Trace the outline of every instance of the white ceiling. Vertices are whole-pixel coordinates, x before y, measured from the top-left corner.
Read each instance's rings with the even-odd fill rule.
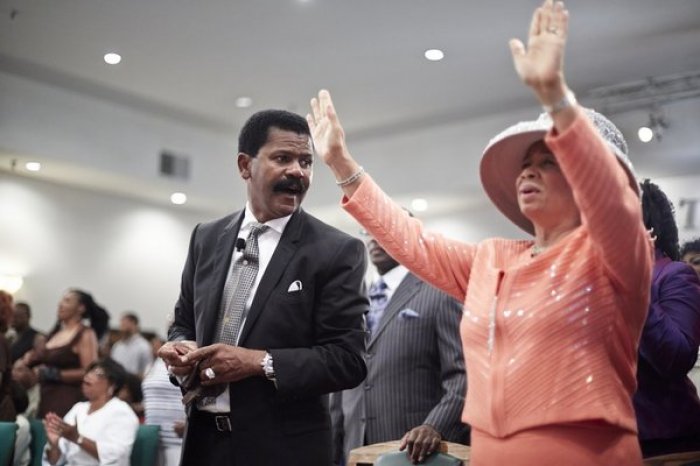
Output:
[[[321,86],[331,89],[352,144],[381,146],[383,136],[420,133],[431,137],[432,128],[445,128],[457,122],[503,113],[511,109],[536,111],[535,102],[513,73],[507,42],[513,36],[524,38],[535,1],[379,0],[0,0],[0,70],[175,119],[180,123],[235,135],[243,121],[255,110],[276,107],[306,113],[308,100]],[[570,85],[581,97],[593,88],[700,69],[700,0],[572,0],[567,72]],[[659,146],[632,145],[640,153],[636,165],[643,174],[665,176],[700,171],[696,134],[700,126],[700,105],[685,105],[686,116],[674,123],[688,134],[680,138],[666,138]],[[454,170],[439,170],[427,177],[431,162],[402,165],[401,177],[385,176],[385,187],[410,195],[406,180],[421,180],[413,185],[417,193],[473,188],[477,179],[470,173],[466,184]],[[465,165],[464,154],[428,154],[440,163]],[[442,48],[447,58],[435,63],[424,60],[423,53],[428,48]],[[123,55],[121,65],[105,66],[101,56],[111,50]],[[250,96],[254,107],[242,110],[233,105],[238,96]],[[638,116],[621,116],[618,120],[632,132]],[[483,146],[492,134],[482,134],[478,144]],[[667,157],[656,157],[661,150]]]

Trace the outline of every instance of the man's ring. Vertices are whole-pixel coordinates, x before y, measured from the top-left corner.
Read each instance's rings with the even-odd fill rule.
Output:
[[[216,376],[215,372],[214,371],[211,367],[204,369],[204,375],[210,380],[214,379]]]
[[[549,26],[547,29],[547,31],[553,34],[557,34],[558,30],[556,27]]]

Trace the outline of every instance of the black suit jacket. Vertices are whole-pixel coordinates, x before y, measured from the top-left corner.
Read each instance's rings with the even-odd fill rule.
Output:
[[[253,377],[230,384],[232,435],[232,449],[236,465],[331,464],[330,424],[326,393],[358,386],[367,373],[363,359],[364,339],[362,317],[368,307],[363,281],[366,265],[364,244],[298,209],[290,219],[258,287],[239,340],[239,346],[267,350],[273,357],[277,386],[263,377]],[[224,218],[197,226],[192,235],[181,284],[181,294],[175,308],[175,318],[169,334],[169,340],[195,340],[199,347],[215,343],[215,332],[224,284],[244,212],[240,211]],[[288,292],[290,285],[297,280],[303,285],[301,291]]]

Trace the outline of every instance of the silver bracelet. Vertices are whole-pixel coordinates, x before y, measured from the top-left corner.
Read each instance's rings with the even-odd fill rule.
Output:
[[[358,171],[347,178],[343,180],[339,181],[336,180],[336,185],[342,187],[350,184],[354,182],[360,178],[365,172],[364,167],[360,166]]]
[[[552,114],[556,113],[568,107],[574,106],[577,102],[575,95],[571,90],[567,89],[562,99],[553,105],[542,105],[543,110],[547,113]]]

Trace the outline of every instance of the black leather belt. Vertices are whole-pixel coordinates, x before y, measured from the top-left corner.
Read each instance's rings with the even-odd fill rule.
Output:
[[[229,413],[210,413],[205,411],[195,410],[196,415],[201,421],[201,422],[209,424],[211,422],[213,423],[217,431],[222,432],[232,432],[232,427],[229,415]]]

